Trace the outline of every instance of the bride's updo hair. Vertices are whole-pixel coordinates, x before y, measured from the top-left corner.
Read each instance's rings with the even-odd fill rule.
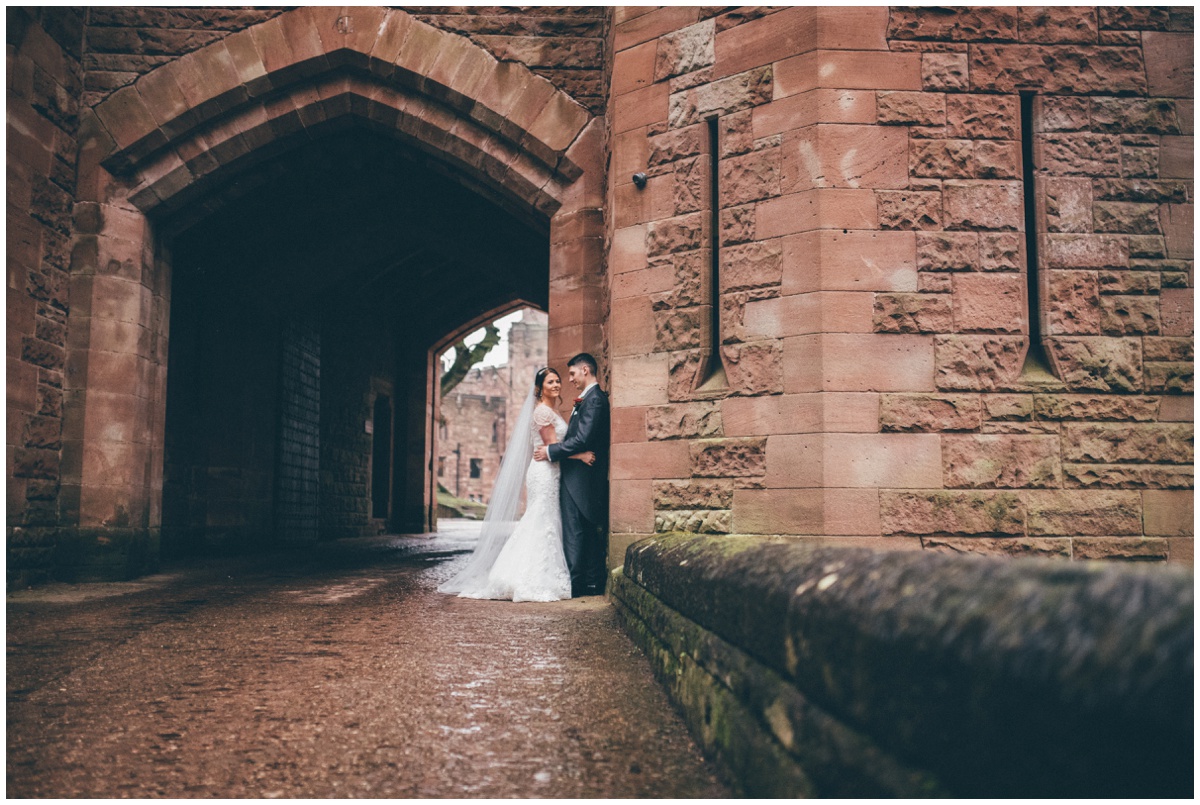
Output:
[[[544,382],[548,374],[553,374],[561,379],[560,373],[555,369],[551,367],[544,367],[535,374],[534,383],[534,389],[535,395],[539,400],[542,396],[542,390]]]

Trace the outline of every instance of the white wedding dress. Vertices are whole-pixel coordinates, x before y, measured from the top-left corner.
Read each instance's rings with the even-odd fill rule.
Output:
[[[562,543],[562,529],[559,497],[560,467],[556,462],[531,460],[525,474],[526,508],[485,577],[457,592],[459,597],[483,599],[508,599],[515,602],[530,601],[548,602],[571,598],[571,583]],[[547,425],[553,425],[558,440],[562,441],[567,429],[566,422],[552,409],[540,404],[534,409],[530,429],[531,449],[543,444],[539,429]]]

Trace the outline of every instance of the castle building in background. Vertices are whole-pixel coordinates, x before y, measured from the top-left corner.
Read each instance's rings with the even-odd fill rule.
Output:
[[[620,567],[630,544],[661,534],[742,535],[874,548],[1087,559],[1193,562],[1193,10],[1163,7],[420,7],[8,7],[7,563],[9,584],[139,576],[173,556],[435,528],[437,485],[481,496],[530,370],[586,350],[597,356],[612,403],[610,566]],[[520,355],[439,403],[437,355],[469,333],[525,306],[545,311],[546,356]],[[466,437],[451,411],[478,406],[494,423]]]

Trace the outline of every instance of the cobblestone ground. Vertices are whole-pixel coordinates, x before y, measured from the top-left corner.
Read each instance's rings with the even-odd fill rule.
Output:
[[[620,630],[605,599],[591,598],[548,604],[472,601],[437,594],[435,585],[450,575],[469,539],[453,532],[432,538],[385,537],[324,543],[315,550],[195,563],[136,582],[100,585],[56,585],[8,595],[7,795],[11,797],[722,797],[731,794],[694,746],[640,653]]]

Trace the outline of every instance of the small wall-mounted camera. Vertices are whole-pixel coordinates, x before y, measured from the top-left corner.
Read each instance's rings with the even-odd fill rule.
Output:
[[[633,174],[632,179],[635,185],[638,189],[642,189],[646,186],[648,179],[647,174],[643,172]]]

